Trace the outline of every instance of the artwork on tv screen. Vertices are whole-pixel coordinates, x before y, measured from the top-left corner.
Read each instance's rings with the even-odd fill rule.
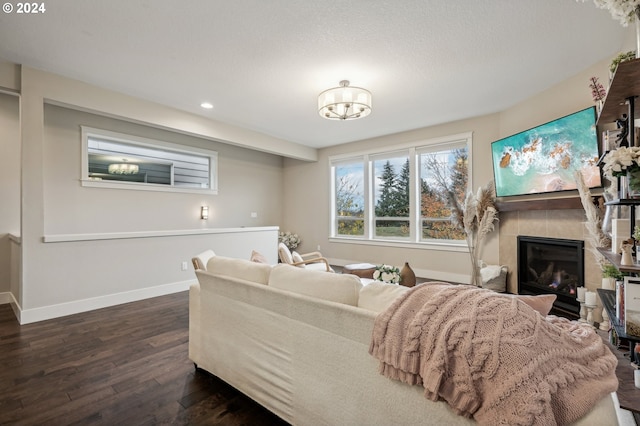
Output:
[[[496,196],[501,197],[529,194],[537,194],[571,190],[577,187],[574,176],[575,171],[580,171],[588,188],[601,187],[601,174],[597,164],[599,156],[594,106],[492,143],[492,153]]]

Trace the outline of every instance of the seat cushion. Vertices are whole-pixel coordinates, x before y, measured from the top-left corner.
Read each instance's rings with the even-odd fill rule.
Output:
[[[270,275],[268,285],[272,287],[322,299],[350,305],[357,306],[359,294],[362,284],[358,278],[354,275],[329,273],[322,271],[317,271],[306,268],[304,269],[285,264],[281,264],[273,267]]]

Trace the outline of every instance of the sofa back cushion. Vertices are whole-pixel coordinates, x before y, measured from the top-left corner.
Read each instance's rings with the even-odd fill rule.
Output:
[[[346,274],[337,274],[329,272],[298,268],[285,264],[281,264],[273,267],[269,279],[268,285],[272,287],[322,299],[354,306],[357,306],[359,294],[362,284],[357,276]]]
[[[213,273],[237,278],[261,284],[267,284],[272,269],[271,265],[254,262],[248,260],[231,258],[220,256],[215,256],[210,259],[207,264],[207,271]]]
[[[409,287],[381,282],[377,281],[373,281],[363,287],[360,291],[358,305],[361,308],[376,312],[382,312],[397,298],[410,289]]]

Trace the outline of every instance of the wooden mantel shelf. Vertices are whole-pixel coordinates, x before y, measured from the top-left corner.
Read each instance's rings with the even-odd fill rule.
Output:
[[[582,203],[580,197],[573,197],[569,198],[555,198],[531,200],[509,201],[497,201],[496,204],[497,209],[501,212],[525,210],[547,210],[570,209],[583,209]]]

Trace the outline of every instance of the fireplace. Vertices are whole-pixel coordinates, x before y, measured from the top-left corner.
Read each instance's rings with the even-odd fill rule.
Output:
[[[518,236],[517,250],[518,254],[518,294],[556,294],[557,298],[551,313],[556,315],[574,319],[579,318],[580,306],[576,299],[577,292],[576,287],[584,285],[584,241],[526,236]]]

